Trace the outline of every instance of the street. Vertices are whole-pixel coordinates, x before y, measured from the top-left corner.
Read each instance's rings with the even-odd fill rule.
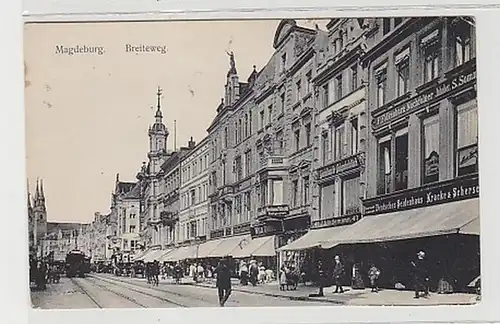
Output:
[[[32,307],[43,309],[71,309],[94,308],[161,308],[184,307],[218,307],[217,290],[212,288],[192,285],[161,284],[157,287],[153,287],[144,281],[106,275],[97,275],[93,274],[85,278],[70,278],[62,277],[59,284],[49,284],[46,291],[31,291]],[[292,300],[285,298],[266,296],[238,291],[234,290],[225,307],[294,306],[333,305],[330,303]]]

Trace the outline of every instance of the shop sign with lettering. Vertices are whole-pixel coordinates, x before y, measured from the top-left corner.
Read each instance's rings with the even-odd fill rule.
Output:
[[[427,104],[445,97],[450,94],[453,90],[457,89],[476,80],[476,71],[474,67],[474,71],[465,71],[457,76],[445,81],[427,92],[420,94],[401,105],[393,108],[379,116],[373,118],[372,123],[373,128],[377,128],[405,116],[421,108]]]
[[[466,177],[449,181],[442,182],[428,186],[393,194],[387,197],[369,199],[364,201],[365,209],[365,215],[372,215],[430,206],[450,202],[479,197],[479,185],[477,175],[470,177]]]

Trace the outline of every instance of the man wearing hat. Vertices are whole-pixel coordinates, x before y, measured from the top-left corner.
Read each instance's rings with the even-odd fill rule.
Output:
[[[333,271],[333,276],[336,288],[334,293],[344,293],[344,291],[341,283],[342,277],[344,273],[344,267],[340,260],[340,258],[337,254],[335,257],[335,263]]]
[[[228,266],[229,257],[225,257],[220,260],[217,266],[214,270],[214,274],[216,274],[216,285],[218,289],[218,294],[220,305],[223,308],[231,293],[231,275],[230,270]]]
[[[413,298],[419,299],[421,290],[424,294],[423,296],[425,297],[429,295],[429,291],[428,280],[429,282],[428,274],[428,270],[427,261],[425,257],[425,252],[420,250],[417,254],[417,258],[412,264],[415,289],[415,297]]]

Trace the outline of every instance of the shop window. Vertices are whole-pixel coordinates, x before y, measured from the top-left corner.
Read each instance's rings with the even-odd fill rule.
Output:
[[[390,192],[392,180],[391,142],[390,136],[379,140],[379,158],[378,156],[379,164],[379,176],[377,190],[377,194],[384,194]]]
[[[320,209],[320,218],[325,219],[331,218],[335,216],[335,183],[332,183],[321,187],[321,191],[320,202],[321,200]]]
[[[359,137],[358,121],[358,117],[351,119],[351,154],[353,155],[358,153],[359,149],[358,145]]]
[[[422,39],[421,43],[423,48],[424,58],[424,82],[428,82],[436,79],[439,75],[439,63],[440,53],[439,30],[434,31]]]
[[[458,176],[474,173],[478,173],[478,123],[477,104],[476,99],[468,103],[457,106],[457,132],[456,145],[457,151],[456,155],[457,163],[457,172]]]
[[[335,160],[341,159],[345,154],[345,129],[343,124],[338,126],[335,129]]]
[[[455,61],[457,67],[465,63],[471,59],[472,53],[471,38],[472,26],[468,23],[462,20],[454,26],[455,36],[455,52],[456,50]]]
[[[409,52],[409,47],[407,49],[398,54],[395,59],[395,63],[397,74],[397,97],[401,96],[405,94],[409,91]]]
[[[342,210],[343,214],[348,215],[359,213],[360,209],[359,196],[360,198],[360,180],[359,176],[349,178],[345,179],[344,178],[342,192],[343,193],[342,197],[343,203]]]
[[[423,142],[423,172],[422,170],[423,178],[423,184],[427,183],[436,182],[439,180],[439,139],[440,135],[439,120],[439,115],[436,114],[423,120],[422,125],[423,129],[422,133],[423,137],[422,144]]]
[[[395,137],[395,146],[396,150],[395,155],[395,191],[403,190],[408,188],[408,133],[403,134]]]
[[[331,149],[329,133],[325,131],[322,135],[322,152],[323,164],[326,164],[326,162],[331,160]]]
[[[378,69],[375,73],[377,94],[376,95],[378,108],[384,105],[386,101],[387,91],[387,69],[384,65],[384,67]]]

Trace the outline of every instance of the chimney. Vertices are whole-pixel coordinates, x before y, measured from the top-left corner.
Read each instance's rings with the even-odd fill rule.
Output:
[[[197,142],[193,141],[193,137],[192,136],[188,142],[188,147],[189,149],[193,149],[195,147],[196,143]]]

